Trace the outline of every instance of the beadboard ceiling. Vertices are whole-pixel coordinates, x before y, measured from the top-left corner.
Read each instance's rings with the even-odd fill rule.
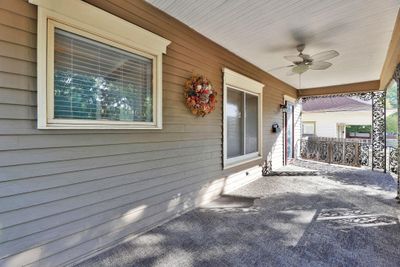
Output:
[[[327,70],[315,71],[311,70],[302,75],[301,82],[301,88],[319,87],[375,80],[379,79],[400,4],[400,0],[265,0],[145,0],[151,4],[179,20],[210,39],[290,85],[299,88],[299,76],[287,76],[287,70],[270,70],[277,67],[291,64],[282,57],[297,54],[296,45],[304,41],[306,45],[304,53],[311,55],[322,51],[334,49],[340,53],[339,57],[329,60],[334,65]]]

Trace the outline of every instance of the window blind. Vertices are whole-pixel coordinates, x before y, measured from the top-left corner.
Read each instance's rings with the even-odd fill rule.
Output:
[[[65,119],[100,120],[146,122],[153,122],[153,101],[152,78],[153,60],[76,34],[55,28],[54,53],[54,118]]]

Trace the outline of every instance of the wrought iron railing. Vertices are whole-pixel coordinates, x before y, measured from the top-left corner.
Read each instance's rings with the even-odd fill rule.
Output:
[[[305,159],[318,161],[328,163],[351,166],[357,167],[366,166],[372,166],[371,162],[372,148],[370,140],[356,139],[341,139],[335,138],[313,137],[309,137],[301,139],[300,154],[301,158]]]
[[[388,170],[392,173],[396,175],[397,175],[398,171],[398,148],[390,146],[388,146],[387,149],[387,162]]]
[[[328,163],[357,167],[366,166],[372,167],[371,161],[372,149],[370,140],[356,139],[341,139],[335,138],[313,137],[308,137],[301,139],[300,154],[301,158],[304,159],[313,160]],[[388,145],[386,153],[386,161],[387,171],[397,175],[398,171],[398,154],[399,149]]]

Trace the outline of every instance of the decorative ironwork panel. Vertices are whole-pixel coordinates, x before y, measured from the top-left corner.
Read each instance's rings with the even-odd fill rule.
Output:
[[[360,143],[358,147],[359,163],[360,166],[371,166],[370,155],[370,146],[368,143],[364,142],[362,143]]]
[[[385,92],[373,92],[372,95],[372,169],[380,169],[386,171],[386,122],[385,118],[386,108],[386,96]]]
[[[311,138],[305,138],[301,140],[301,147],[300,152],[301,158],[305,159],[350,166],[370,166],[370,155],[371,146],[369,142],[365,140],[355,139],[348,141],[344,139],[315,137]]]
[[[390,172],[395,173],[397,174],[398,170],[398,148],[388,147],[389,151],[389,168]]]
[[[262,166],[262,174],[263,176],[267,176],[271,174],[272,172],[272,161],[270,160],[265,160]]]
[[[307,149],[308,141],[304,139],[302,139],[301,142],[300,150],[300,154],[301,158],[306,159],[308,158],[307,151],[308,153],[308,147]]]
[[[353,166],[358,165],[356,160],[357,154],[356,156],[357,151],[356,147],[356,143],[350,142],[345,142],[344,147],[345,145],[345,156],[344,154],[345,165],[348,165]]]
[[[312,140],[311,139],[308,143],[307,148],[308,146],[308,158],[310,159],[317,160],[317,154],[318,150],[317,149],[317,145],[318,145],[316,141]]]
[[[329,144],[328,142],[320,141],[318,145],[318,160],[321,161],[325,162],[329,162]]]
[[[344,147],[343,142],[333,142],[332,145],[332,163],[338,164],[342,164],[344,160]]]

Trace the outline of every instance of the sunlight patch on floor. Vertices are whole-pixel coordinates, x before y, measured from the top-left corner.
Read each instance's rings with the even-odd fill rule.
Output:
[[[321,222],[325,222],[332,226],[336,228],[342,228],[365,227],[373,227],[398,224],[399,222],[398,218],[390,216],[383,214],[371,214],[367,212],[360,209],[354,208],[353,209],[347,208],[336,208],[332,209],[322,209],[317,218],[317,221]]]
[[[186,251],[182,249],[174,249],[172,250],[167,252],[156,260],[154,264],[154,266],[164,266],[163,264],[166,262],[174,262],[175,265],[176,263],[176,266],[193,266],[193,259],[191,253]]]
[[[283,233],[284,233],[284,238],[280,242],[287,246],[296,246],[302,237],[306,230],[308,226],[312,221],[315,215],[317,210],[313,209],[314,210],[291,210],[279,211],[278,215],[274,221],[269,225],[274,229]]]
[[[147,246],[152,245],[150,246],[157,245],[162,242],[165,241],[165,236],[160,234],[146,234],[142,236],[137,238],[132,241],[135,245],[139,245],[143,246],[143,245]]]

